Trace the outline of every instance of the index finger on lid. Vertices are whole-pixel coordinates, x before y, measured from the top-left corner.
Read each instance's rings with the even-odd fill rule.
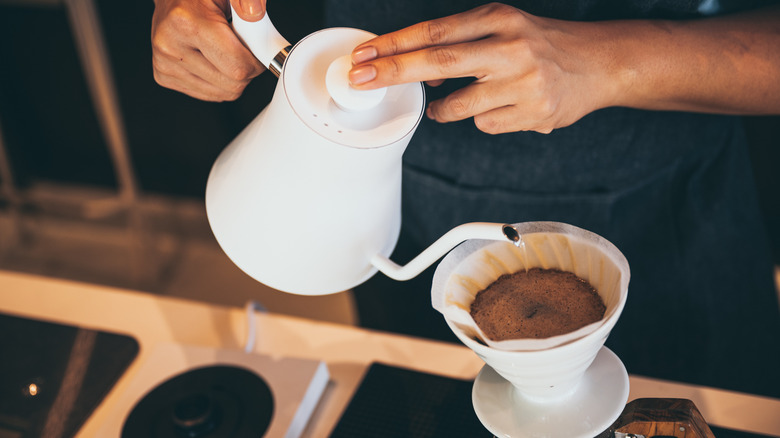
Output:
[[[453,44],[476,40],[484,37],[491,33],[492,24],[484,6],[483,7],[446,17],[416,24],[403,29],[376,37],[357,46],[352,53],[352,60],[356,65],[376,58],[401,54],[411,52],[430,47]]]

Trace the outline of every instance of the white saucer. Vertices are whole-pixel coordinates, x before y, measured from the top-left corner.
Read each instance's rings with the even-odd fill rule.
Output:
[[[510,437],[515,438],[526,437],[543,438],[547,437],[592,438],[606,430],[621,414],[627,401],[629,392],[629,383],[627,371],[618,357],[606,347],[602,347],[594,361],[586,371],[581,382],[573,393],[559,401],[540,403],[533,402],[516,393],[514,387],[487,365],[482,368],[473,385],[472,398],[474,409],[479,419],[486,428],[497,437]]]

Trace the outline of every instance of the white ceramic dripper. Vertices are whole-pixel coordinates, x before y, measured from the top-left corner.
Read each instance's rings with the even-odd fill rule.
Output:
[[[498,242],[472,240],[457,247],[446,256],[437,267],[432,284],[432,306],[443,314],[448,325],[462,342],[476,353],[487,364],[474,383],[473,402],[478,418],[495,436],[592,437],[606,429],[622,411],[629,393],[627,373],[619,358],[602,346],[623,310],[627,298],[630,270],[626,258],[612,243],[594,233],[566,224],[555,222],[527,222],[512,225],[521,236],[521,245],[514,245]],[[542,340],[527,340],[514,342],[514,347],[522,350],[508,350],[489,346],[474,329],[473,319],[463,317],[477,293],[501,276],[535,267],[568,271],[589,282],[597,291],[606,305],[605,316],[588,330],[573,336],[559,336]],[[588,371],[596,381],[586,381]]]
[[[271,24],[268,14],[258,23],[247,23],[233,13],[233,27],[258,59],[280,77],[271,102],[218,157],[210,173],[206,189],[206,209],[211,228],[221,247],[236,265],[256,280],[281,291],[309,295],[319,295],[343,291],[360,284],[380,270],[392,278],[404,280],[415,276],[460,242],[468,239],[517,240],[517,233],[503,224],[481,223],[466,224],[451,230],[407,266],[401,267],[387,259],[397,243],[401,222],[401,157],[423,114],[425,101],[422,83],[403,84],[367,94],[348,87],[349,55],[355,46],[375,36],[369,32],[347,28],[324,29],[305,37],[292,48]]]
[[[624,308],[627,297],[630,271],[627,261],[620,251],[605,239],[591,232],[566,224],[554,222],[527,222],[513,225],[523,238],[520,246],[488,241],[470,241],[450,252],[438,266],[434,275],[432,290],[432,305],[443,314],[456,336],[526,396],[536,400],[554,400],[571,392],[600,349]],[[468,310],[476,294],[502,275],[530,269],[536,267],[571,272],[590,283],[598,292],[607,308],[604,317],[578,336],[558,336],[558,343],[547,343],[543,340],[526,340],[517,343],[514,350],[490,347],[475,333],[473,324],[459,316],[462,309]]]

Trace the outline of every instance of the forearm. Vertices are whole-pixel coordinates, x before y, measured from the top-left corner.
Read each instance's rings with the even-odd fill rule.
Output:
[[[688,21],[643,21],[605,22],[590,31],[599,33],[601,64],[606,75],[603,80],[610,81],[607,106],[620,106],[656,110],[673,110],[733,114],[780,114],[780,8],[775,7],[736,15]]]

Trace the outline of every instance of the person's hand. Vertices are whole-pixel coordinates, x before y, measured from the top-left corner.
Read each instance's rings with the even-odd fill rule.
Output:
[[[489,133],[529,130],[547,133],[554,129],[570,125],[586,114],[603,105],[609,84],[599,83],[598,57],[566,29],[580,24],[539,18],[502,4],[490,4],[456,15],[418,24],[396,32],[380,36],[357,47],[351,55],[355,64],[349,75],[352,86],[357,89],[374,88],[414,81],[427,81],[429,85],[438,85],[446,78],[475,77],[474,82],[442,99],[429,103],[427,116],[439,122],[450,122],[473,117],[478,128]]]
[[[471,84],[429,104],[427,115],[436,121],[447,122],[473,118],[478,128],[487,133],[534,131],[545,133],[572,124],[590,112],[610,106],[621,106],[643,109],[735,114],[780,114],[780,36],[777,25],[780,18],[780,6],[758,9],[738,14],[691,20],[622,20],[595,22],[576,22],[537,17],[508,6],[494,3],[459,14],[418,24],[399,31],[377,37],[356,47],[352,54],[354,66],[349,75],[352,86],[357,89],[369,89],[423,80],[434,86],[449,78],[476,77]]]
[[[159,85],[184,93],[198,99],[210,101],[236,100],[251,80],[265,70],[263,66],[242,43],[229,24],[230,8],[227,0],[156,0],[152,23],[152,42],[154,77]],[[265,15],[265,0],[232,0],[234,8],[239,16],[248,21],[258,21]]]

